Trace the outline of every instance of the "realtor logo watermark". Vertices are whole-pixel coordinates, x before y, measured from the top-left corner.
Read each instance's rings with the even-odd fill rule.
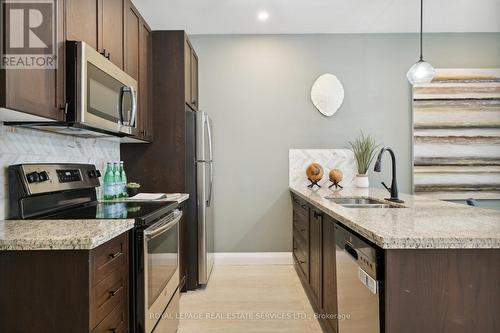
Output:
[[[2,39],[0,49],[1,58],[0,67],[6,69],[55,69],[57,66],[57,16],[55,0],[33,0],[29,1],[13,0],[0,0],[1,5],[0,12],[0,17],[5,19],[0,29]]]

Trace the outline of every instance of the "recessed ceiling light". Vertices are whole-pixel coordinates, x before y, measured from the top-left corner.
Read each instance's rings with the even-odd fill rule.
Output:
[[[260,21],[266,21],[269,17],[269,13],[266,11],[260,11],[257,16]]]

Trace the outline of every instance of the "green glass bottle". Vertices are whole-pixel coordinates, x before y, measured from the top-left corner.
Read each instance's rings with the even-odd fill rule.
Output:
[[[118,162],[114,162],[113,165],[114,180],[113,193],[113,198],[116,199],[121,197],[120,184],[121,186],[121,176]]]
[[[126,174],[124,168],[124,162],[122,161],[120,161],[120,165],[119,169],[120,173],[120,187],[121,197],[128,197],[126,186],[127,184],[127,179]]]
[[[106,171],[104,176],[103,187],[104,185],[103,192],[103,196],[105,200],[110,200],[114,198],[114,176],[113,167],[111,162],[107,162]]]

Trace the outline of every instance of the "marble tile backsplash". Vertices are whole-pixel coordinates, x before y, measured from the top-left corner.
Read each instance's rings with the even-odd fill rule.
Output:
[[[306,186],[311,183],[307,180],[306,173],[306,169],[309,164],[314,163],[318,163],[323,167],[324,175],[322,179],[319,183],[322,186],[329,186],[330,184],[328,174],[331,169],[340,169],[343,173],[343,181],[339,184],[345,187],[354,186],[353,181],[356,175],[356,166],[354,156],[351,150],[347,149],[289,149],[289,182],[290,186]]]
[[[0,165],[1,169],[0,176],[0,219],[5,219],[8,215],[7,209],[8,205],[8,186],[7,167],[12,164],[29,163],[52,163],[56,162],[79,163],[91,163],[96,165],[100,170],[104,170],[106,161],[115,161],[120,159],[120,142],[116,139],[100,139],[79,138],[65,135],[57,134],[22,128],[16,128],[4,125],[0,122]]]

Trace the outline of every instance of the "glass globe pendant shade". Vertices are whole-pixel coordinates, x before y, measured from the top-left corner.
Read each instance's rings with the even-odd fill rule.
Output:
[[[435,75],[435,70],[432,65],[427,62],[420,60],[411,67],[407,73],[407,78],[412,85],[416,84],[427,83],[431,82]]]

